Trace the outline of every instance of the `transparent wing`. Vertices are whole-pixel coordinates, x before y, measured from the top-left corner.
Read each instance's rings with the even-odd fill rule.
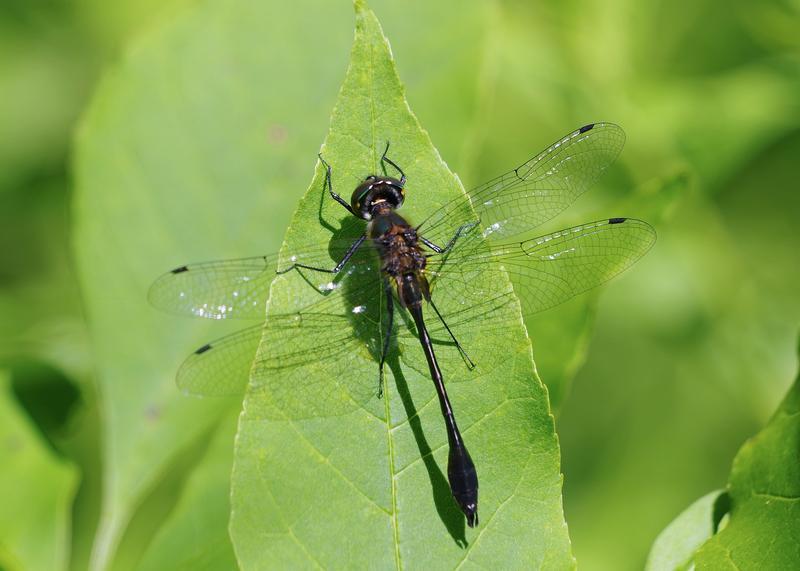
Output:
[[[244,393],[252,364],[262,335],[263,323],[224,337],[200,347],[185,360],[178,371],[176,381],[179,388],[187,394],[218,397],[240,395]]]
[[[262,412],[252,411],[259,416],[300,418],[343,414],[373,398],[378,390],[378,364],[384,331],[381,325],[385,318],[385,302],[382,282],[374,253],[366,250],[355,256],[333,283],[315,284],[313,272],[307,272],[306,281],[315,285],[320,292],[318,300],[290,313],[269,315],[264,324],[240,331],[203,346],[187,358],[178,372],[178,386],[187,393],[206,396],[242,395],[251,378],[251,391],[262,392],[266,398],[257,399]],[[319,273],[320,280],[330,280],[331,276]]]
[[[277,256],[259,256],[257,257],[207,262],[182,266],[160,276],[152,285],[148,293],[149,302],[157,308],[172,313],[215,319],[234,318],[263,318],[270,284],[275,275]]]
[[[461,238],[447,255],[429,257],[428,273],[432,288],[432,299],[465,349],[470,352],[469,339],[480,338],[505,327],[517,312],[501,311],[518,300],[523,317],[549,309],[605,282],[627,269],[647,252],[655,242],[656,234],[651,226],[639,220],[627,218],[614,218],[577,226],[528,240],[501,244],[489,244],[477,228]],[[495,284],[504,282],[499,273],[510,276],[513,290],[497,290]],[[489,361],[498,357],[488,354]]]
[[[181,266],[160,276],[151,286],[148,295],[149,302],[157,308],[175,314],[215,319],[264,319],[270,285],[279,269],[279,254],[261,256],[205,262]],[[324,268],[332,268],[353,243],[354,239],[336,239],[322,245],[313,245],[293,253],[291,259],[283,261],[287,266],[294,262]]]
[[[650,225],[640,220],[629,218],[612,218],[568,228],[540,237],[518,242],[487,246],[478,236],[466,236],[461,247],[454,247],[448,259],[431,257],[428,270],[433,289],[446,291],[446,297],[459,300],[455,307],[464,311],[465,306],[481,307],[484,291],[475,285],[479,276],[500,272],[509,274],[526,315],[537,313],[558,305],[577,295],[604,283],[629,267],[649,250],[655,242],[656,233]]]
[[[297,313],[271,316],[265,323],[242,330],[202,346],[188,357],[180,367],[177,377],[178,388],[189,394],[213,397],[243,395],[251,373],[257,389],[270,393],[286,414],[288,401],[295,400],[294,393],[313,402],[312,409],[323,405],[330,415],[343,412],[349,407],[331,406],[330,394],[339,390],[342,404],[363,402],[376,393],[377,383],[368,385],[355,379],[340,374],[341,355],[356,350],[364,333],[368,334],[373,346],[380,335],[376,324],[366,319],[352,320],[343,315],[324,313]],[[303,369],[313,365],[320,369],[325,382],[317,382],[315,377],[304,375],[301,383],[286,382],[280,371]],[[294,406],[295,416],[317,416],[311,412],[298,412],[309,405],[304,399],[302,407]],[[265,353],[257,358],[257,352],[263,339]],[[373,360],[373,374],[377,371],[377,360]],[[330,376],[330,368],[335,368],[337,374]],[[346,386],[339,386],[344,379],[348,381]],[[316,386],[313,391],[308,390],[312,384]],[[275,383],[280,376],[280,386]],[[363,343],[367,349],[371,344]]]
[[[628,218],[616,218],[581,225],[519,243],[517,252],[512,245],[506,251],[498,250],[492,256],[506,268],[511,277],[514,288],[520,299],[523,315],[531,315],[551,308],[604,283],[621,273],[642,257],[655,244],[656,232],[650,225],[642,221]]]
[[[379,364],[382,338],[380,305],[381,289],[373,291],[374,307],[368,307],[361,313],[338,314],[305,312],[291,319],[268,319],[260,349],[253,366],[250,391],[261,394],[261,398],[252,400],[249,412],[256,418],[304,418],[344,414],[361,407],[377,396],[379,387]]]
[[[576,130],[555,142],[546,149],[518,167],[467,192],[472,210],[462,196],[449,201],[423,221],[418,227],[421,234],[443,246],[462,225],[477,222],[485,237],[494,240],[506,239],[537,227],[553,218],[567,208],[592,185],[620,153],[625,141],[624,131],[617,125],[610,123],[593,123]]]
[[[355,261],[342,282],[316,302],[296,312],[269,316],[264,324],[249,328],[201,347],[184,362],[178,374],[178,385],[188,393],[214,396],[243,394],[250,375],[252,391],[261,392],[265,398],[251,400],[261,409],[252,413],[259,418],[302,418],[342,414],[363,406],[377,394],[378,365],[385,329],[386,303],[380,274],[368,254]],[[443,324],[431,310],[426,311],[426,320],[447,382],[473,379],[490,370],[507,356],[486,343],[486,337],[505,328],[518,317],[515,305],[519,302],[523,316],[551,308],[618,275],[647,252],[655,241],[655,231],[646,223],[633,219],[616,218],[585,224],[529,240],[490,245],[477,227],[462,237],[446,255],[430,257],[427,273],[432,285],[432,299],[457,338],[478,365],[477,371],[468,371]],[[420,353],[415,331],[396,319],[395,331],[405,362],[427,375],[424,358]],[[498,286],[506,280],[499,273],[511,276],[512,288]]]

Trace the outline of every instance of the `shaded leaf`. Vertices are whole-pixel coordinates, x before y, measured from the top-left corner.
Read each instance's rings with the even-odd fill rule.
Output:
[[[237,569],[236,561],[227,533],[230,507],[229,494],[230,471],[233,458],[233,440],[236,428],[236,415],[229,415],[221,425],[202,460],[193,471],[173,512],[161,528],[137,568],[143,570],[183,569],[217,571]]]
[[[16,403],[7,377],[0,372],[0,475],[0,566],[11,571],[55,571],[66,569],[69,563],[71,508],[79,476],[74,467],[56,456]]]

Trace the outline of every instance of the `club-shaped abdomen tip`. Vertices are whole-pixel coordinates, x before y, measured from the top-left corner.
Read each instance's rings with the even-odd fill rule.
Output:
[[[471,529],[477,526],[479,522],[477,510],[477,506],[474,504],[467,506],[462,506],[462,510],[466,516],[467,524]]]
[[[451,447],[448,464],[448,478],[453,498],[465,516],[469,527],[475,527],[478,523],[477,509],[478,505],[478,478],[474,465],[465,447]]]
[[[467,524],[470,528],[472,528],[478,525],[477,498],[477,488],[464,493],[454,493],[453,496],[456,502],[466,518]]]

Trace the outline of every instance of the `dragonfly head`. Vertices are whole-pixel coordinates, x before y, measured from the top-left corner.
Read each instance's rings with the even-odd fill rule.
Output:
[[[404,198],[404,190],[403,183],[399,180],[391,177],[370,175],[354,190],[351,200],[351,204],[354,214],[365,220],[370,220],[377,214],[396,209],[402,205]]]

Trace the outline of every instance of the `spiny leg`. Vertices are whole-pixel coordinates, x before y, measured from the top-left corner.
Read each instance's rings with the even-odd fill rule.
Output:
[[[324,188],[326,188],[332,198],[345,208],[349,212],[355,216],[356,214],[353,210],[350,204],[349,204],[338,194],[333,191],[331,178],[332,172],[332,168],[323,158],[320,153],[318,156],[326,171],[324,184]]]
[[[429,248],[438,254],[443,254],[448,252],[455,244],[458,239],[465,233],[478,225],[479,221],[473,221],[461,225],[447,243],[444,247],[439,246],[433,242],[422,236],[420,236],[420,240]]]
[[[366,235],[362,235],[351,245],[343,257],[334,268],[324,268],[297,263],[294,263],[289,267],[276,271],[277,274],[283,274],[296,269],[306,269],[319,272],[337,274],[346,264],[366,239]],[[333,191],[331,179],[332,171],[330,164],[325,161],[321,154],[317,155],[325,169],[325,174],[324,187],[328,192],[332,198],[345,208],[352,214],[356,215],[351,206],[336,193]]]
[[[406,181],[406,176],[402,169],[393,161],[387,157],[387,153],[391,142],[387,140],[386,146],[381,158],[381,163],[384,173],[386,175],[384,162],[389,164],[396,169],[401,176],[400,181],[401,185],[404,185]]]
[[[475,368],[475,364],[463,348],[451,330],[436,306],[433,302],[432,299],[428,299],[428,301],[447,331],[463,358],[466,362],[469,369],[471,370]]]
[[[342,269],[366,239],[366,235],[362,235],[351,245],[341,260],[337,263],[335,267],[331,269],[327,268],[322,268],[298,263],[294,263],[290,266],[284,269],[275,271],[278,274],[283,274],[295,269],[306,269],[319,272],[336,274]]]

